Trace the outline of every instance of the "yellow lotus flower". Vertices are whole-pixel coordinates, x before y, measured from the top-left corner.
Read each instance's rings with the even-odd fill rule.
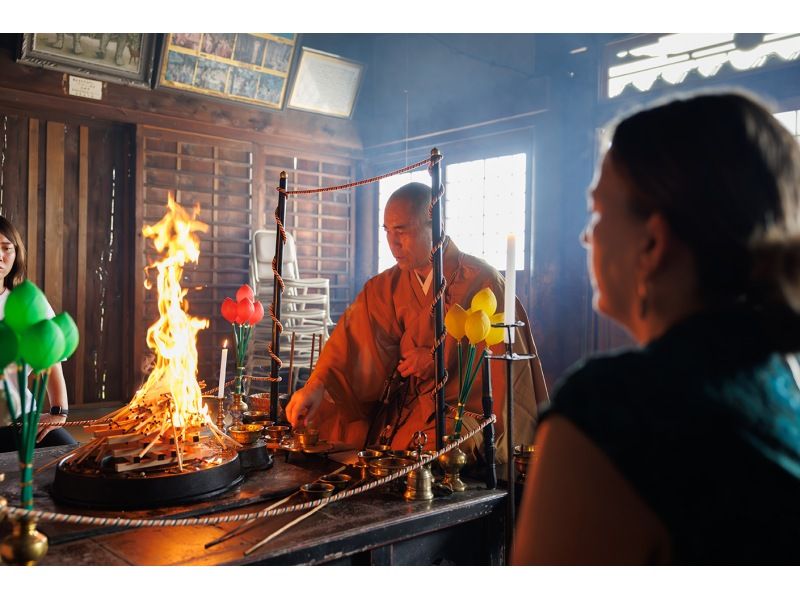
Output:
[[[490,288],[486,287],[475,294],[472,299],[471,304],[472,311],[482,311],[489,317],[493,315],[497,308],[497,300],[494,294]]]
[[[491,329],[490,326],[490,320],[484,311],[476,311],[467,316],[464,327],[466,335],[470,343],[474,345],[485,339]]]
[[[486,346],[491,346],[503,342],[505,335],[505,328],[499,328],[491,327],[489,332],[485,339]],[[502,323],[504,320],[504,313],[498,313],[490,316],[490,323],[493,324]]]
[[[467,317],[467,312],[456,302],[448,311],[445,317],[444,322],[447,332],[457,340],[459,340],[465,336],[465,324]]]

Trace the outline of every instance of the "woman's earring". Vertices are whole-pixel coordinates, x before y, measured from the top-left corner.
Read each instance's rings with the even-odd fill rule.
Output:
[[[648,309],[648,304],[647,299],[648,291],[646,282],[642,281],[637,284],[637,295],[639,302],[639,315],[640,319],[644,319],[646,317]]]

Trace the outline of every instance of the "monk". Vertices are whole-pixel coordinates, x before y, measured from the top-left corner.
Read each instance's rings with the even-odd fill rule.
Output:
[[[341,317],[305,386],[294,394],[285,412],[293,427],[312,426],[319,429],[321,438],[362,446],[382,439],[398,449],[406,449],[416,431],[426,431],[429,449],[435,447],[435,399],[431,394],[436,382],[431,352],[435,334],[431,307],[435,293],[430,255],[432,234],[429,212],[431,188],[421,183],[409,183],[394,192],[385,207],[384,227],[396,265],[370,279]],[[445,313],[455,302],[468,309],[473,295],[488,286],[503,306],[504,280],[498,271],[479,258],[461,252],[450,238],[446,239],[442,263],[446,282]],[[539,408],[548,398],[539,358],[514,364],[514,444],[532,443]],[[504,438],[506,389],[505,363],[492,361],[492,377],[497,438],[497,460],[504,463],[507,458]],[[451,434],[458,393],[458,362],[456,341],[449,335],[445,344],[445,364],[450,376],[444,390],[448,407],[446,431]],[[515,352],[537,354],[525,312],[517,299],[516,317],[527,324],[516,334]],[[480,373],[466,402],[466,411],[482,414]],[[475,459],[483,445],[480,433],[461,446]],[[463,419],[462,435],[478,426],[476,418],[466,415]],[[497,354],[504,351],[502,342],[493,348]],[[483,351],[483,343],[478,344],[476,355]]]

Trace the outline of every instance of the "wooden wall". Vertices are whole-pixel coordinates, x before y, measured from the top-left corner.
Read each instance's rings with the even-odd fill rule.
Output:
[[[144,290],[144,266],[155,257],[154,248],[141,235],[141,225],[158,221],[166,210],[166,193],[172,189],[185,207],[200,204],[200,219],[210,225],[209,233],[201,236],[201,263],[186,270],[184,282],[192,315],[211,319],[211,326],[199,336],[200,377],[214,387],[219,348],[231,327],[219,316],[219,303],[248,280],[249,242],[254,229],[273,226],[278,172],[288,171],[290,189],[339,184],[351,178],[361,154],[361,143],[352,122],[299,112],[259,109],[168,90],[145,90],[104,83],[101,102],[66,96],[66,74],[15,64],[12,50],[0,48],[0,126],[5,130],[0,188],[0,211],[18,225],[31,251],[31,278],[44,289],[57,312],[65,310],[75,317],[82,336],[77,355],[64,365],[72,404],[127,401],[144,378],[145,330],[155,319],[154,297]],[[300,269],[303,276],[325,276],[331,279],[334,313],[340,313],[354,296],[354,196],[349,192],[290,200],[287,212],[287,228],[300,239]]]

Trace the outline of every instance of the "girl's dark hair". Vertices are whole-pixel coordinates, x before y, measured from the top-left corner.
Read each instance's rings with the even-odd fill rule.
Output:
[[[26,250],[19,233],[12,223],[4,217],[0,215],[0,233],[8,239],[13,245],[16,253],[15,262],[13,266],[5,278],[4,286],[10,290],[21,283],[26,279]]]
[[[759,101],[742,92],[709,93],[673,100],[637,113],[622,120],[613,130],[610,157],[633,187],[632,212],[644,217],[654,212],[662,213],[673,230],[689,247],[697,263],[701,290],[707,303],[746,301],[755,306],[800,314],[800,145]]]

